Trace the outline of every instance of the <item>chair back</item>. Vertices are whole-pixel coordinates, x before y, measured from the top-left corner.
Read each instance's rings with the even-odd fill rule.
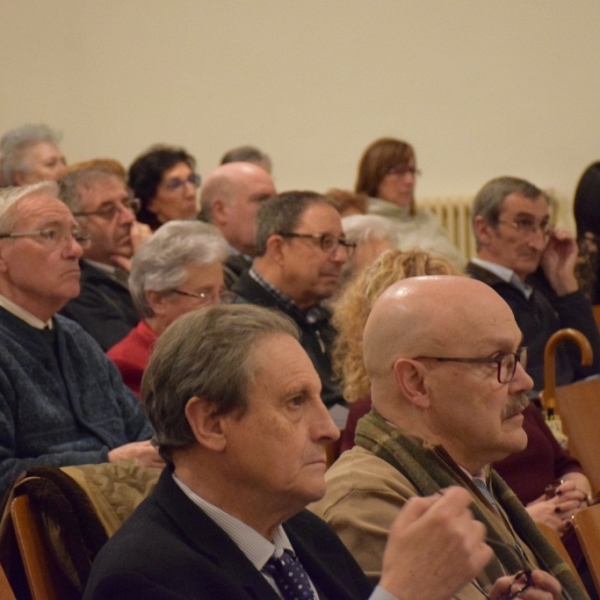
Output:
[[[598,504],[575,513],[573,520],[574,526],[596,589],[600,597],[600,505]]]

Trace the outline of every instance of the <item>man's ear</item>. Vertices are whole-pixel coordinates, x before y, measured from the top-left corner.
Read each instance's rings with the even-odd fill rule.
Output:
[[[428,397],[425,381],[426,372],[424,366],[417,361],[401,358],[396,361],[393,366],[393,371],[396,384],[402,395],[411,403],[422,408],[429,408],[430,401]]]
[[[211,220],[215,225],[219,226],[223,226],[227,224],[228,220],[228,216],[227,212],[226,203],[221,199],[217,199],[212,201],[211,206]]]
[[[285,241],[283,237],[277,234],[272,234],[267,240],[266,246],[266,250],[265,255],[278,264],[282,263],[284,259],[284,247]]]
[[[17,186],[23,186],[27,184],[27,178],[26,173],[17,171],[16,170],[13,174],[13,179],[15,183],[14,185]]]
[[[485,220],[483,216],[479,215],[474,218],[473,223],[473,229],[476,237],[483,246],[489,243],[492,235],[495,234],[495,227]]]
[[[187,403],[185,407],[185,415],[194,436],[200,445],[210,450],[217,452],[222,452],[225,448],[227,444],[227,439],[223,425],[223,421],[228,415],[217,415],[214,403],[197,396],[193,396]]]

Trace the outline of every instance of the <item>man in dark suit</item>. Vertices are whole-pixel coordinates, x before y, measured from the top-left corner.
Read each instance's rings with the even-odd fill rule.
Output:
[[[106,351],[123,338],[138,322],[139,318],[127,286],[128,270],[129,261],[133,253],[132,228],[135,222],[134,203],[122,177],[112,170],[92,164],[81,169],[75,164],[60,181],[59,197],[69,207],[80,222],[80,228],[91,235],[91,243],[85,251],[81,264],[81,293],[64,307],[61,314],[79,323]]]
[[[155,431],[155,441],[168,464],[153,494],[145,500],[97,556],[84,597],[88,600],[151,599],[252,599],[391,600],[399,598],[447,600],[491,558],[491,549],[484,543],[485,529],[473,521],[463,490],[453,488],[436,497],[411,501],[391,531],[380,583],[373,593],[363,573],[335,534],[321,520],[303,509],[324,494],[325,446],[340,435],[321,400],[319,379],[309,359],[298,343],[298,332],[291,321],[278,313],[250,305],[230,305],[197,310],[180,318],[160,336],[143,380],[142,394]]]

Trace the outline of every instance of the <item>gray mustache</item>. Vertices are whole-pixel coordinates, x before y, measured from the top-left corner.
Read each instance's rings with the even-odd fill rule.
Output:
[[[509,401],[504,411],[503,420],[509,418],[523,411],[527,407],[529,403],[529,399],[525,393],[521,393],[510,397]]]

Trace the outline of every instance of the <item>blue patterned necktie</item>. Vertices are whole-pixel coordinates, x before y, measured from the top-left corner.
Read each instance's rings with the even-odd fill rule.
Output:
[[[290,551],[286,550],[280,557],[273,556],[268,560],[263,569],[268,574],[272,576],[282,595],[285,600],[315,600],[307,574],[300,562]]]
[[[478,489],[479,489],[494,509],[495,511],[499,513],[498,505],[497,504],[491,493],[487,487],[484,481],[479,478],[473,478],[473,482]]]

